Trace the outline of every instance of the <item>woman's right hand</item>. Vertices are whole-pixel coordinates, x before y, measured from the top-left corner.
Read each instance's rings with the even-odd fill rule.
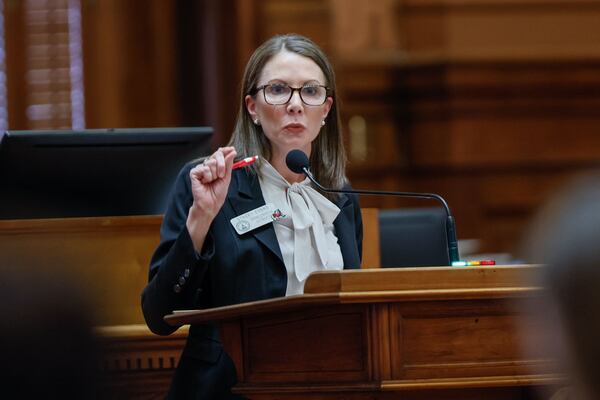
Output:
[[[210,225],[224,203],[228,190],[231,179],[233,160],[237,154],[234,147],[222,147],[190,171],[191,188],[193,196],[193,203],[190,208],[186,225],[192,239],[196,251],[200,252]]]

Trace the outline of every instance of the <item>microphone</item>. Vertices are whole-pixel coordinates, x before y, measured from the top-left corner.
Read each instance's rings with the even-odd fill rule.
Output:
[[[450,209],[447,203],[443,197],[437,194],[431,193],[405,192],[378,191],[364,190],[346,190],[326,188],[316,181],[309,169],[310,164],[308,158],[304,152],[298,149],[289,151],[286,157],[286,165],[292,171],[299,174],[304,173],[316,187],[323,192],[366,195],[386,195],[402,197],[429,199],[435,200],[442,204],[447,216],[446,221],[446,231],[448,250],[450,265],[455,262],[459,262],[459,256],[456,232],[455,221]]]

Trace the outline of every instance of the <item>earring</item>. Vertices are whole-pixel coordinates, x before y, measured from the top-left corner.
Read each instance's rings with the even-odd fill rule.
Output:
[[[321,126],[325,126],[325,122],[326,123],[324,119],[323,119],[321,123]]]
[[[254,124],[258,126],[260,125],[260,122],[258,118],[257,117],[254,121]]]

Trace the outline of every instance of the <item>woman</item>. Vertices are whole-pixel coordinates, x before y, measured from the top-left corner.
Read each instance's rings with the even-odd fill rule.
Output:
[[[142,295],[142,306],[148,326],[157,334],[168,335],[176,329],[163,322],[164,316],[178,309],[210,308],[301,293],[307,276],[311,271],[360,267],[362,240],[362,224],[358,202],[354,196],[341,195],[325,197],[312,188],[304,175],[295,173],[286,168],[285,157],[290,150],[299,149],[308,154],[314,176],[325,186],[340,188],[346,186],[344,153],[339,115],[335,99],[335,78],[331,65],[322,51],[309,39],[296,35],[275,36],[258,48],[249,60],[244,74],[240,108],[235,129],[228,147],[221,148],[196,166],[189,165],[180,173],[161,228],[161,242],[151,261],[148,285]],[[220,343],[216,326],[204,324],[191,326],[189,336],[169,392],[169,398],[227,398],[236,380],[235,367]],[[249,168],[232,170],[233,158],[259,155],[259,160]],[[261,207],[267,217],[239,225],[240,218]]]

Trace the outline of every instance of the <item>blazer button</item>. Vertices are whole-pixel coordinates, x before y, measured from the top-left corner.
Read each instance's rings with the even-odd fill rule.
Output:
[[[174,292],[176,293],[180,293],[182,288],[181,287],[179,284],[175,284],[173,287]]]
[[[185,284],[186,280],[184,276],[180,276],[178,280],[179,285],[183,286]]]

